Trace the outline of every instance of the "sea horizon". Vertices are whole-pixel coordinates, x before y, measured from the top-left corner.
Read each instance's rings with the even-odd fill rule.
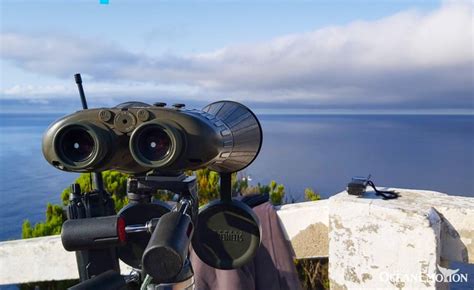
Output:
[[[356,116],[361,115],[403,115],[436,116],[440,115],[453,116],[474,116],[474,108],[464,109],[330,109],[332,108],[324,109],[319,109],[291,108],[287,109],[283,108],[257,108],[252,110],[257,116],[280,115],[284,116],[313,115],[352,115]],[[10,109],[7,111],[2,111],[0,106],[0,115],[8,116],[11,115],[28,115],[32,116],[45,115],[58,115],[58,116],[70,114],[82,110],[79,108],[72,110],[56,111],[50,110],[20,110]]]

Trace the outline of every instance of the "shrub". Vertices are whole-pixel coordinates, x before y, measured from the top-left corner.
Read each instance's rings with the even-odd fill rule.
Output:
[[[305,191],[305,200],[308,201],[316,201],[321,199],[320,195],[319,193],[315,193],[313,189],[309,188],[306,188]]]

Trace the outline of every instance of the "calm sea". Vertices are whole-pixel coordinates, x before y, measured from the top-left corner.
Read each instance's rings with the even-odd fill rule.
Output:
[[[456,195],[474,196],[474,116],[419,116],[393,115],[369,116],[353,115],[349,116],[323,115],[265,115],[259,116],[264,130],[263,148],[257,160],[244,173],[251,176],[253,183],[268,183],[271,179],[284,184],[288,195],[297,200],[303,199],[303,190],[309,186],[326,198],[342,190],[353,175],[372,175],[376,185],[434,190]],[[76,178],[77,174],[61,172],[50,166],[43,158],[41,151],[41,139],[44,129],[60,115],[0,115],[0,240],[20,238],[22,220],[27,219],[33,222],[43,220],[46,202],[60,203],[59,193]]]

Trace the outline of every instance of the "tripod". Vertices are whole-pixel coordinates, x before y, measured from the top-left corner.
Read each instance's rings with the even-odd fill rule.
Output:
[[[63,225],[62,239],[64,247],[68,250],[74,250],[80,253],[85,252],[92,257],[98,251],[112,250],[118,258],[136,270],[127,276],[121,276],[115,267],[111,267],[111,271],[98,272],[95,277],[81,277],[82,282],[70,289],[120,289],[128,284],[130,288],[138,289],[138,284],[142,284],[140,289],[192,289],[193,281],[193,272],[188,257],[188,248],[193,234],[198,212],[198,203],[196,187],[196,178],[192,176],[186,176],[183,172],[169,173],[152,172],[145,175],[130,177],[127,181],[127,195],[131,203],[122,209],[117,215],[106,217],[69,220]],[[161,202],[152,202],[152,196],[159,190],[168,190],[178,195],[174,206]],[[78,261],[79,273],[91,267]],[[108,260],[101,260],[102,264]]]
[[[164,282],[170,286],[176,283],[180,284],[191,279],[193,274],[191,265],[188,258],[188,247],[191,240],[198,213],[198,202],[196,180],[196,176],[186,176],[183,172],[167,173],[152,171],[151,173],[141,176],[129,178],[127,184],[127,192],[130,202],[130,206],[122,210],[119,214],[126,220],[132,220],[143,219],[143,211],[159,203],[152,203],[152,196],[159,190],[167,190],[177,194],[177,201],[170,213],[162,215],[160,210],[156,210],[156,216],[161,216],[152,234],[142,255],[142,269],[149,273],[147,277],[153,277],[155,281]],[[123,247],[119,253],[120,257],[126,262],[128,257],[132,256],[130,248],[135,248],[135,256],[137,245],[144,245],[143,241],[138,240],[130,243],[132,247]],[[131,225],[125,228],[136,232],[143,227]],[[136,266],[135,261],[129,261],[131,265]],[[189,221],[182,222],[185,216]],[[153,280],[145,278],[145,282]],[[140,214],[135,210],[140,208]],[[150,288],[155,289],[156,285]]]

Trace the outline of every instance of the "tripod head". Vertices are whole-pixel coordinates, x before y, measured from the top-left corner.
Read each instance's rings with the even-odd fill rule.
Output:
[[[155,284],[182,282],[182,278],[187,280],[192,273],[188,259],[188,249],[191,241],[198,212],[196,185],[196,180],[194,176],[186,176],[182,174],[171,176],[164,176],[156,174],[130,177],[128,181],[128,192],[132,202],[120,211],[117,215],[102,217],[69,220],[64,223],[62,233],[62,240],[64,248],[69,251],[94,250],[108,248],[116,248],[118,257],[128,265],[138,270],[144,275],[149,275]],[[151,202],[151,197],[158,189],[174,191],[179,197],[173,207],[165,203],[159,202]]]

